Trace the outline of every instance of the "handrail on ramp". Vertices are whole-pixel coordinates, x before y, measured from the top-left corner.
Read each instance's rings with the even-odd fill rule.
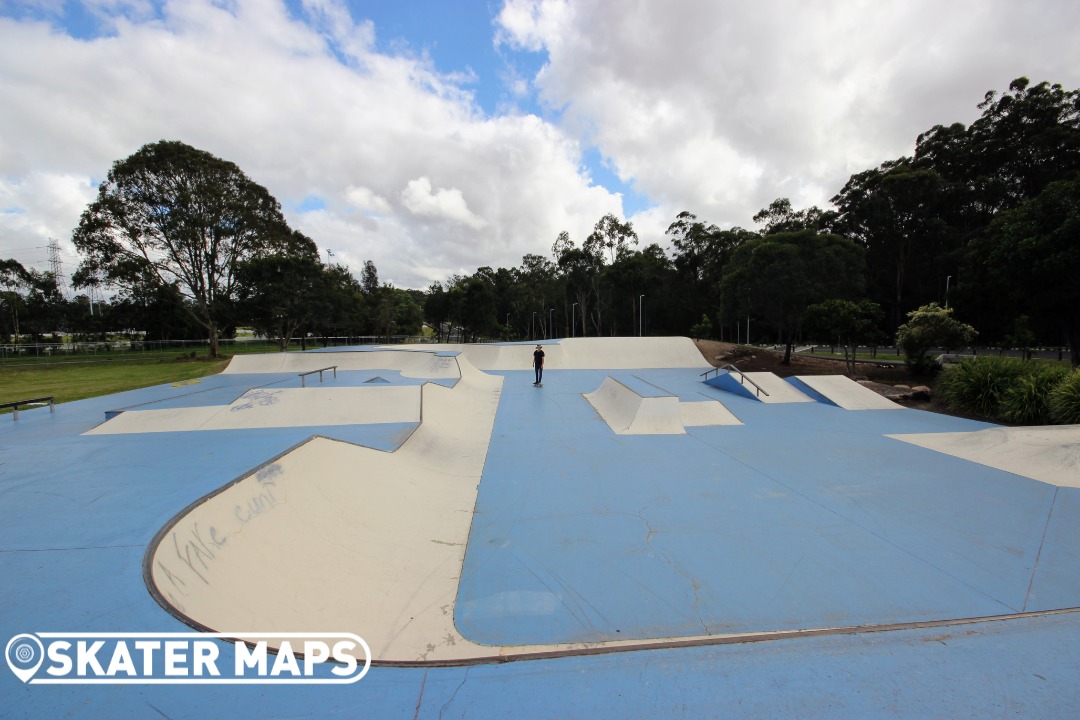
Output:
[[[748,377],[737,367],[730,363],[719,367],[711,369],[699,375],[706,376],[714,372],[718,374],[720,370],[727,370],[729,374],[733,372],[738,374],[739,383],[744,385],[748,383],[754,387],[757,395],[763,394],[769,396],[768,392],[762,388],[754,381]],[[709,379],[707,376],[705,380]]]
[[[317,373],[319,374],[319,378],[320,384],[323,380],[323,373],[329,370],[333,370],[333,376],[336,380],[336,372],[337,366],[336,365],[305,372],[299,374],[300,380],[301,378],[302,387],[306,387],[305,382],[305,376]]]
[[[50,408],[50,413],[55,412],[55,402],[53,396],[45,396],[43,397],[16,401],[0,404],[0,409],[13,408],[13,420],[18,422],[19,416],[19,407],[29,405],[40,405],[48,403]]]

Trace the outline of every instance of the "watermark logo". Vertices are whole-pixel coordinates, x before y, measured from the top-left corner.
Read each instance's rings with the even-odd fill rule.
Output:
[[[5,649],[5,658],[10,671],[26,684],[348,684],[358,682],[370,668],[371,654],[367,643],[357,635],[349,633],[273,633],[245,632],[197,633],[71,633],[40,632],[19,634],[9,640]]]

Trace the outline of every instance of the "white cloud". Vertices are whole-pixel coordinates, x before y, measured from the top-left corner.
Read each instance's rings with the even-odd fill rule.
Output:
[[[68,238],[93,190],[74,205],[44,207],[34,199],[33,175],[71,176],[90,189],[102,180],[114,162],[159,139],[178,139],[234,162],[289,208],[314,195],[326,205],[317,211],[287,211],[288,221],[358,272],[364,260],[374,260],[383,279],[405,287],[419,287],[483,265],[515,266],[526,252],[546,252],[561,229],[581,239],[605,212],[621,212],[619,196],[591,185],[580,169],[580,145],[557,127],[534,116],[513,114],[485,117],[457,77],[443,76],[427,58],[375,52],[371,23],[353,22],[337,0],[308,1],[315,18],[300,22],[275,0],[238,0],[224,5],[210,0],[183,0],[164,5],[162,17],[151,21],[117,18],[112,35],[87,41],[74,39],[45,24],[0,18],[0,93],[6,108],[0,115],[0,175],[10,187],[1,210],[23,208],[16,228],[6,220],[0,250],[37,245],[40,234]]]
[[[1018,75],[1080,87],[1080,5],[1049,0],[1020,4],[1006,0],[797,2],[793,0],[747,0],[727,2],[625,0],[616,7],[601,0],[508,0],[498,17],[500,42],[507,46],[547,52],[550,59],[536,79],[543,101],[559,115],[564,128],[593,142],[622,179],[658,203],[669,218],[686,209],[719,224],[751,226],[751,215],[777,197],[788,196],[797,204],[825,204],[852,174],[913,151],[916,135],[937,124],[973,120],[984,91],[1004,88]]]
[[[483,219],[476,216],[469,210],[461,190],[454,188],[433,189],[431,182],[426,176],[410,181],[402,192],[402,204],[415,215],[437,219],[444,219],[463,224],[475,230],[482,228],[486,225]]]
[[[45,23],[0,18],[0,258],[52,236],[65,241],[112,163],[159,139],[178,139],[232,161],[282,201],[290,222],[355,270],[373,259],[382,279],[413,288],[485,265],[514,266],[525,253],[546,253],[561,229],[580,242],[604,213],[623,214],[622,197],[589,181],[582,150],[594,145],[621,180],[656,204],[632,217],[643,244],[663,240],[663,230],[682,209],[716,224],[749,226],[754,212],[783,195],[797,205],[825,204],[851,174],[912,151],[916,135],[938,123],[973,120],[984,91],[1005,88],[1018,75],[1080,87],[1080,5],[1052,0],[1017,3],[1005,0],[825,0],[809,3],[786,0],[620,0],[508,0],[499,12],[494,40],[507,62],[488,76],[445,75],[424,52],[379,53],[378,26],[348,12],[342,0],[305,0],[291,12],[281,0],[173,0],[156,11],[142,0],[100,0],[92,10],[111,23],[108,36],[80,41]],[[472,100],[475,84],[502,80],[512,104],[489,116]],[[516,74],[515,52],[546,52],[547,62],[535,77]],[[529,92],[538,92],[550,118],[523,113]],[[303,211],[310,196],[325,206]],[[41,16],[59,17],[59,4]]]
[[[97,192],[87,178],[72,174],[32,172],[16,179],[0,179],[0,238],[7,240],[11,247],[20,249],[13,256],[25,265],[48,270],[46,253],[41,250],[52,239],[60,240],[61,258],[67,271],[74,271],[79,257],[69,240],[82,212]],[[52,218],[73,218],[66,226],[53,223]],[[0,257],[9,257],[0,249]]]
[[[391,212],[391,206],[385,198],[366,187],[357,187],[351,185],[345,188],[344,197],[351,206],[362,212],[376,214],[384,214]]]

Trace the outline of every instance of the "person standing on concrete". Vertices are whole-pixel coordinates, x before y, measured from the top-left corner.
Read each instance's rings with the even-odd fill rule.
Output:
[[[537,344],[533,356],[533,364],[535,372],[535,378],[534,387],[542,387],[542,379],[545,355],[545,354],[540,344]]]

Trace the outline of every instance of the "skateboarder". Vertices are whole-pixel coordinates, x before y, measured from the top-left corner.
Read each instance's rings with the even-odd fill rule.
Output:
[[[544,364],[545,354],[540,344],[537,344],[533,354],[533,364],[535,372],[535,378],[534,387],[542,387],[542,377]]]

